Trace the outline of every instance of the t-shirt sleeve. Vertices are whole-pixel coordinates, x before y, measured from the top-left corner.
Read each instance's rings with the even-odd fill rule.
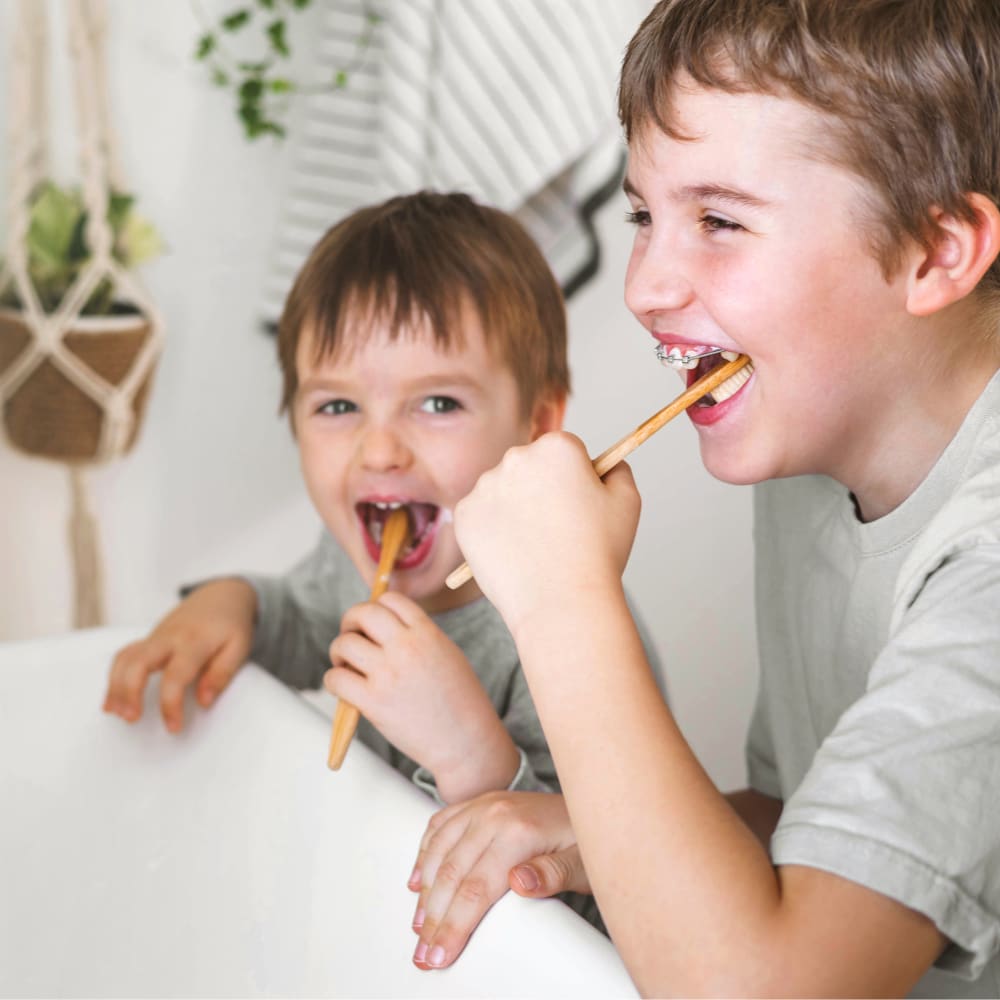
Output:
[[[302,689],[315,689],[321,687],[323,675],[329,667],[328,647],[339,632],[341,617],[345,606],[340,594],[343,584],[338,578],[338,564],[332,549],[333,542],[324,535],[317,546],[287,574],[279,577],[244,576],[255,589],[258,600],[258,618],[250,658],[290,686]]]
[[[928,916],[952,943],[936,964],[959,974],[975,978],[1000,947],[1000,823],[996,814],[1000,795],[1000,547],[994,543],[952,557],[929,577],[871,670],[866,693],[847,710],[821,746],[805,778],[786,803],[771,845],[774,863],[807,865],[834,873],[885,894]]]

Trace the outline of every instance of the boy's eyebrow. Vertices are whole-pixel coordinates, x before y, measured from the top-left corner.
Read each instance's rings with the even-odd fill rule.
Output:
[[[438,387],[458,387],[472,389],[482,389],[482,381],[466,373],[445,371],[421,376],[406,383],[406,388],[409,392]],[[298,383],[297,392],[304,393],[312,391],[350,391],[352,384],[350,380],[342,380],[319,377],[309,377]]]
[[[768,206],[769,202],[741,189],[714,183],[687,185],[669,192],[668,195],[672,201],[698,201],[711,200],[727,202],[751,208],[763,208]],[[622,186],[626,195],[642,198],[626,175]]]

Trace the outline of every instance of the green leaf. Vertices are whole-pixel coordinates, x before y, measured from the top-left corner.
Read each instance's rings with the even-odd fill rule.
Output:
[[[261,96],[263,92],[263,82],[258,78],[254,77],[244,81],[239,88],[238,92],[241,102],[250,103],[257,101]]]
[[[241,103],[238,108],[238,114],[243,123],[245,128],[249,134],[260,125],[261,117],[261,111],[258,103]]]
[[[228,86],[230,79],[227,73],[220,68],[216,67],[213,71],[212,80],[215,85],[220,87],[224,87]]]
[[[297,87],[293,81],[283,78],[274,78],[269,83],[269,88],[273,93],[282,94],[293,92]]]
[[[195,56],[196,60],[204,60],[215,50],[217,42],[215,35],[210,32],[201,36],[198,41]]]
[[[234,12],[223,18],[221,22],[222,26],[226,31],[233,32],[238,30],[245,26],[249,21],[251,17],[251,11],[247,8],[242,8]]]
[[[283,20],[276,20],[269,25],[266,30],[269,38],[272,49],[280,55],[286,58],[290,56],[290,51],[285,37],[286,25]]]
[[[112,192],[109,196],[107,218],[113,232],[117,233],[126,222],[134,204],[134,195],[118,192]]]
[[[275,5],[275,0],[257,0],[258,5],[262,8],[270,11],[274,9]]]
[[[115,243],[115,256],[125,267],[133,267],[161,254],[164,248],[159,234],[149,221],[131,211],[118,233]]]
[[[292,4],[294,8],[298,10],[302,10],[309,6],[312,0],[292,0]]]
[[[344,87],[347,85],[348,77],[346,71],[342,70],[338,70],[334,77],[334,87],[339,89]]]
[[[279,138],[283,138],[286,134],[285,128],[278,123],[272,120],[266,120],[261,123],[262,132],[265,132],[273,135]]]
[[[68,262],[74,265],[81,264],[89,258],[89,252],[86,240],[86,228],[88,216],[88,212],[83,212],[78,218],[74,228],[70,242],[65,255]]]
[[[266,72],[270,67],[270,62],[265,60],[254,62],[241,62],[237,64],[239,69],[245,73],[251,74],[256,76]]]
[[[64,191],[53,184],[47,183],[41,187],[30,208],[30,217],[27,241],[29,256],[34,258],[44,270],[51,273],[63,271],[67,268],[69,255],[77,228],[83,217],[83,205],[78,193]]]

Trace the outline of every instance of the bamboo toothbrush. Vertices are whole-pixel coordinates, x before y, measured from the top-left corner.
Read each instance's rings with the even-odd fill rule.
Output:
[[[409,532],[409,516],[405,507],[399,507],[392,511],[383,527],[380,556],[370,597],[372,601],[376,600],[388,589],[389,579],[395,563],[408,538]],[[337,705],[334,718],[328,761],[329,769],[339,770],[355,732],[360,714],[357,707],[340,699]]]
[[[734,375],[751,361],[747,355],[739,355],[733,360],[716,367],[686,389],[670,403],[645,421],[618,442],[607,449],[594,459],[592,464],[597,475],[602,477],[663,426],[698,400]],[[447,576],[446,583],[450,589],[456,589],[472,579],[472,572],[466,562]]]

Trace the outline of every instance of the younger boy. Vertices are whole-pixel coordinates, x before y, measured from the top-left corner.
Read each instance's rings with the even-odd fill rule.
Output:
[[[359,738],[395,767],[448,803],[494,789],[552,790],[556,775],[508,631],[473,583],[453,593],[443,581],[460,558],[451,521],[455,504],[508,449],[561,426],[569,385],[564,304],[558,287],[538,248],[514,219],[463,196],[423,192],[360,210],[331,229],[312,252],[289,295],[279,329],[278,349],[284,380],[282,407],[289,412],[308,492],[327,529],[315,550],[285,578],[218,579],[197,587],[147,638],[120,651],[112,667],[105,708],[132,722],[139,718],[148,675],[162,669],[160,704],[169,730],[181,729],[183,691],[193,685],[199,703],[208,708],[248,657],[296,688],[317,688],[326,672],[326,687],[360,708]],[[392,590],[376,603],[367,602],[378,558],[381,527],[390,509],[401,504],[409,508],[412,536],[391,577]]]
[[[478,581],[511,628],[557,764],[578,849],[562,850],[557,867],[534,855],[566,847],[568,822],[557,813],[494,868],[529,859],[511,877],[536,896],[589,878],[613,938],[642,992],[657,995],[872,995],[996,996],[1000,991],[1000,378],[1000,15],[995,0],[661,0],[632,39],[623,66],[619,106],[631,151],[626,186],[637,231],[625,288],[628,306],[666,352],[718,347],[752,357],[753,375],[689,409],[707,469],[726,482],[755,483],[760,691],[747,749],[752,788],[725,797],[710,784],[663,703],[651,697],[650,675],[622,599],[620,576],[638,513],[638,495],[624,466],[598,481],[576,439],[557,433],[510,453],[455,513],[459,541]],[[441,813],[427,833],[415,880],[425,915],[415,960],[428,968],[450,963],[477,917],[461,888],[462,856],[475,857],[478,880],[487,865],[454,826],[503,845],[497,823],[477,823],[475,802]]]

